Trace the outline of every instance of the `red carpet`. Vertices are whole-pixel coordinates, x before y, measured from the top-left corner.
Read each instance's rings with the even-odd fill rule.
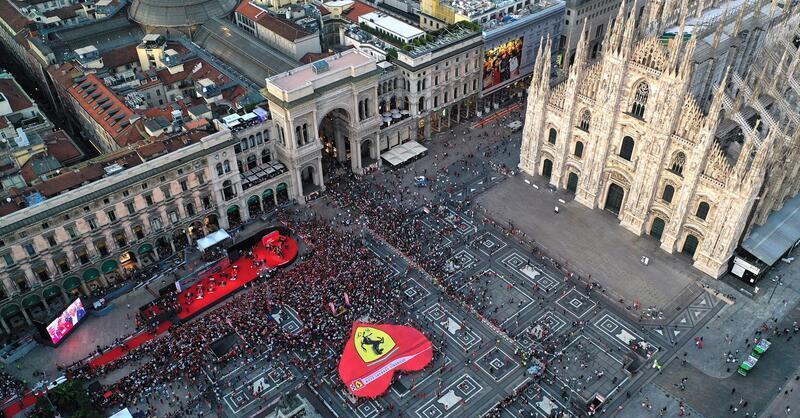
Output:
[[[3,410],[5,418],[10,418],[15,416],[24,410],[34,405],[37,399],[37,395],[32,392],[23,397],[22,399],[10,405]]]
[[[145,331],[135,336],[121,345],[117,346],[112,349],[93,359],[89,363],[91,367],[95,368],[103,366],[112,362],[120,358],[131,351],[166,331],[172,324],[170,321],[160,323],[155,333]]]
[[[179,306],[182,308],[178,315],[180,319],[186,319],[213,305],[257,278],[263,266],[257,267],[249,257],[244,256],[219,272],[209,275],[183,291],[178,296]],[[278,231],[274,231],[264,237],[252,250],[254,258],[263,260],[267,267],[273,268],[285,265],[292,262],[298,254],[298,244],[294,238],[287,236],[281,236]],[[236,280],[230,280],[235,276]]]

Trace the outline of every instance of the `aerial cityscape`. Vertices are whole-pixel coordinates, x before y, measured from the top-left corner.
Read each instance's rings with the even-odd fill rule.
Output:
[[[692,417],[800,417],[800,227],[800,4],[781,0],[0,0],[0,407],[5,418],[294,417],[355,418]]]

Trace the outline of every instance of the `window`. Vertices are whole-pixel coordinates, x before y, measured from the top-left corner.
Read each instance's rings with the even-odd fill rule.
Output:
[[[227,160],[226,159],[223,163],[224,171],[225,173],[229,173],[231,170],[230,166],[230,162]]]
[[[578,158],[582,158],[583,148],[584,150],[584,145],[581,141],[577,141],[575,145],[574,150],[574,155]]]
[[[678,152],[673,158],[670,170],[677,175],[682,176],[682,171],[686,161],[686,155],[682,152]]]
[[[226,180],[223,184],[223,196],[226,201],[230,200],[236,197],[232,182],[230,180]]]
[[[144,196],[146,203],[148,207],[153,205],[154,203],[153,199],[151,194],[149,194]]]
[[[212,205],[210,197],[206,196],[205,195],[202,199],[204,210],[207,210],[212,208]]]
[[[202,172],[198,172],[200,173],[196,173],[196,177],[200,185],[204,185],[205,183],[205,181],[204,176]]]
[[[185,181],[187,180],[182,180],[178,183],[180,183],[181,190],[184,192],[188,191],[188,183]]]
[[[69,225],[71,226],[66,226],[65,229],[70,237],[71,239],[75,239],[78,236],[74,227],[74,226]]]
[[[174,223],[178,223],[179,219],[179,217],[176,211],[173,210],[168,213],[169,218],[171,223],[176,224]]]
[[[129,214],[132,215],[135,213],[135,204],[133,201],[129,201],[125,203],[126,208]]]
[[[137,239],[142,239],[146,236],[145,235],[143,228],[141,225],[137,225],[132,228],[132,232],[133,232]]]
[[[649,94],[649,85],[645,82],[641,82],[637,87],[635,93],[631,110],[631,114],[636,117],[641,119],[644,115]]]
[[[70,266],[68,261],[66,257],[64,256],[63,256],[57,259],[56,259],[55,263],[61,273],[66,273],[70,270]]]
[[[101,257],[105,257],[109,255],[109,251],[107,247],[107,245],[104,240],[103,241],[99,241],[95,243],[95,247],[98,251],[100,253]]]
[[[619,154],[619,156],[625,159],[630,161],[632,159],[632,155],[634,148],[635,143],[633,139],[629,136],[625,136],[623,139]]]
[[[110,222],[113,222],[117,220],[115,210],[111,209],[112,210],[108,210],[106,213]]]
[[[88,219],[86,220],[90,228],[90,230],[97,230],[98,228],[97,222],[96,219]]]
[[[55,247],[58,245],[56,240],[53,235],[50,235],[46,237],[46,238],[50,247]]]
[[[122,232],[117,232],[114,234],[114,238],[117,244],[117,246],[121,248],[126,246],[127,244],[127,239],[124,233]]]
[[[666,185],[663,191],[662,195],[662,199],[667,203],[671,203],[673,198],[675,189],[672,185]]]
[[[188,203],[185,207],[186,212],[189,217],[194,216],[196,213],[193,203]]]
[[[557,141],[557,131],[553,128],[552,127],[549,131],[548,142],[551,144],[555,145]]]
[[[151,226],[152,231],[160,231],[162,228],[162,223],[160,218],[152,218],[150,222]]]
[[[29,256],[34,256],[36,253],[34,246],[30,243],[27,243],[23,245],[23,246],[25,250]]]
[[[696,213],[697,217],[703,220],[706,220],[709,212],[710,208],[709,204],[705,202],[701,202],[698,206]]]
[[[47,222],[43,222],[42,225],[41,224],[43,230],[49,229],[49,223]]]
[[[166,177],[164,176],[160,176],[159,181],[163,183],[164,182],[166,181]]]
[[[11,254],[6,253],[8,254],[4,254],[3,257],[4,261],[7,266],[11,266],[14,264],[14,260]]]
[[[591,119],[591,114],[588,110],[584,110],[581,115],[580,123],[579,124],[579,128],[584,131],[588,132],[589,130]]]
[[[220,176],[224,175],[223,174],[223,167],[221,163],[217,163],[216,166],[217,175]]]
[[[268,150],[267,149],[263,149],[265,150],[262,150],[261,155],[262,164],[264,164],[268,163],[271,159],[271,157]]]
[[[171,192],[169,188],[170,187],[165,187],[161,189],[165,199],[170,199],[171,197]]]
[[[14,280],[18,288],[21,292],[27,291],[30,287],[25,276],[26,275],[20,275],[14,278]]]

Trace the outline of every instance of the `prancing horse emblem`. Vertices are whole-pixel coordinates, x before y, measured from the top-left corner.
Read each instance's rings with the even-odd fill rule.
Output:
[[[396,345],[391,336],[377,328],[367,327],[357,327],[354,342],[356,350],[364,362],[370,363],[379,359],[389,353]]]

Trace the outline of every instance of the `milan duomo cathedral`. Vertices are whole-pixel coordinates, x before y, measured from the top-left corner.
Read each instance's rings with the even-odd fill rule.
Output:
[[[550,40],[539,50],[529,91],[519,168],[528,174],[544,176],[552,186],[574,192],[576,201],[590,208],[606,209],[618,215],[621,226],[636,234],[649,234],[660,240],[663,251],[681,252],[691,256],[695,267],[715,278],[726,272],[734,252],[753,227],[764,223],[767,217],[800,191],[800,117],[797,100],[800,89],[795,73],[800,71],[798,12],[790,2],[754,0],[651,0],[645,5],[622,6],[605,34],[601,57],[594,63],[587,62],[587,43],[585,30],[574,56],[557,84],[551,86]]]

